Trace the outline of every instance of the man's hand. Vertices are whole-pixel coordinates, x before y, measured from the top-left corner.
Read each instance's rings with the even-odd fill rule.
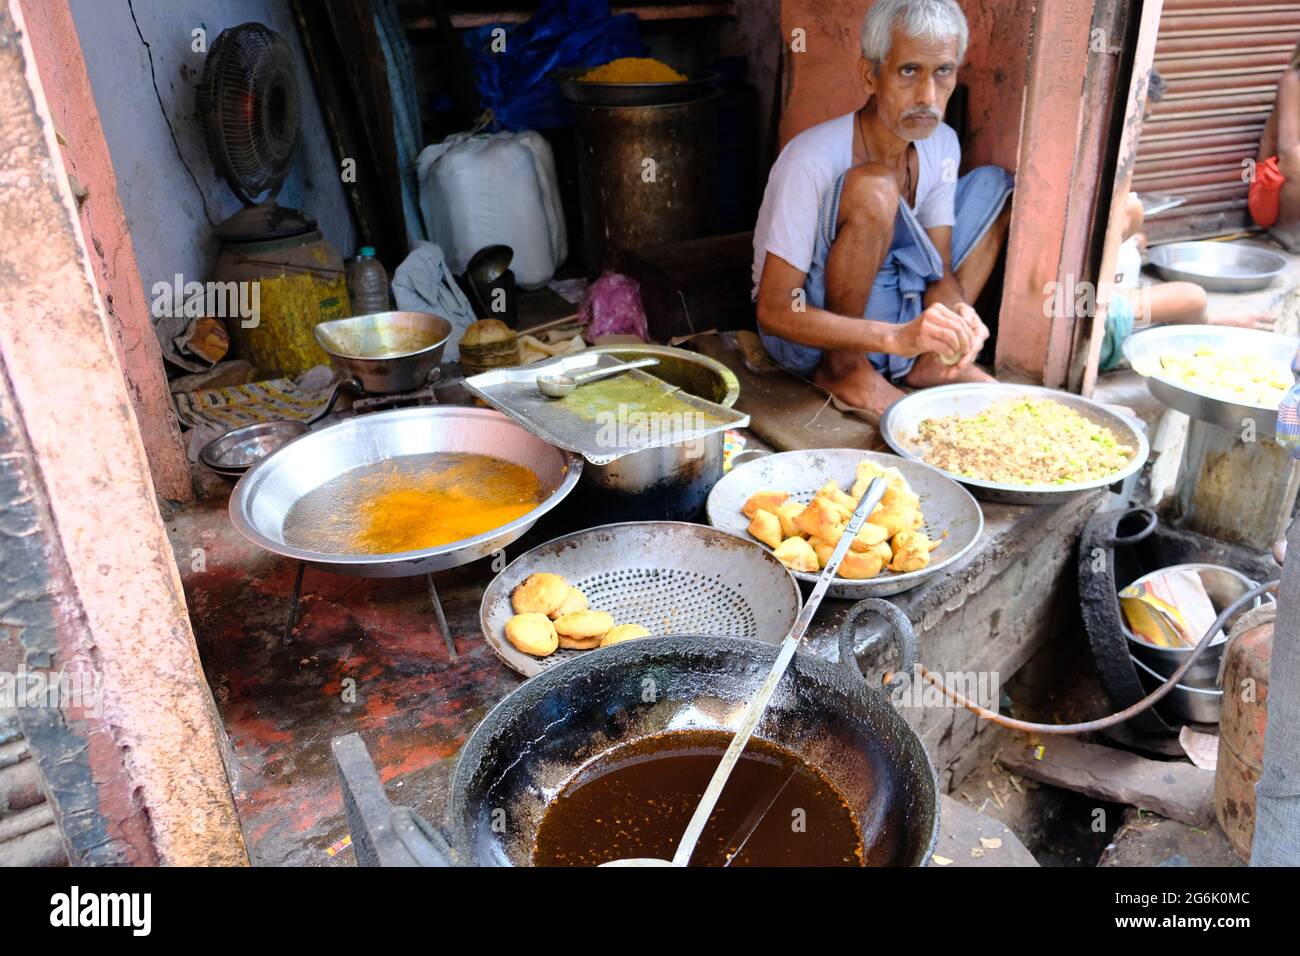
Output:
[[[926,308],[915,320],[898,327],[897,340],[890,352],[906,357],[916,356],[929,352],[965,359],[972,350],[973,340],[973,329],[969,320],[941,303],[934,303]],[[974,316],[974,310],[963,304],[958,307],[964,307]],[[976,315],[975,321],[983,328]],[[983,329],[985,339],[989,332]]]
[[[970,348],[965,352],[955,364],[956,368],[961,369],[969,368],[974,362],[989,336],[989,331],[977,314],[973,307],[963,302],[957,304],[955,310],[967,325],[971,340]]]

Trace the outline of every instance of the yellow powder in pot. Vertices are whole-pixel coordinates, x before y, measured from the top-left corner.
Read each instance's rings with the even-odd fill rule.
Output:
[[[684,82],[688,77],[654,58],[624,57],[612,61],[589,71],[580,77],[582,82],[603,83],[647,83]]]

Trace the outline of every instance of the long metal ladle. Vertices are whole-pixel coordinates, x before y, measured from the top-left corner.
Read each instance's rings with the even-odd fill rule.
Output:
[[[634,369],[657,365],[659,360],[655,358],[646,358],[572,375],[537,376],[537,385],[542,394],[552,398],[563,398],[570,394],[578,387],[593,381]]]
[[[685,830],[671,861],[655,858],[626,858],[609,861],[601,866],[687,866],[699,839],[733,770],[790,663],[856,534],[878,504],[886,489],[886,481],[875,477],[867,487],[808,599],[781,645],[775,661],[767,677],[745,710],[734,737],[722,758]]]

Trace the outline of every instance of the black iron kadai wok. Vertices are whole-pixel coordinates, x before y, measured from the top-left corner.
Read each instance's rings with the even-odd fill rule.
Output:
[[[538,828],[552,801],[580,771],[617,747],[673,730],[733,731],[748,702],[771,669],[778,646],[731,636],[656,637],[625,642],[577,657],[530,679],[499,703],[475,729],[461,751],[449,786],[446,818],[436,828],[409,809],[390,805],[358,734],[333,741],[353,844],[360,865],[530,865]],[[886,600],[868,599],[855,606],[844,621],[838,663],[798,652],[754,735],[789,752],[824,776],[849,806],[863,836],[863,864],[921,866],[929,859],[939,830],[935,772],[920,740],[887,698],[916,664],[916,641],[906,617]],[[870,688],[857,665],[852,646],[861,616],[869,611],[884,615],[900,648],[899,676],[880,690]]]

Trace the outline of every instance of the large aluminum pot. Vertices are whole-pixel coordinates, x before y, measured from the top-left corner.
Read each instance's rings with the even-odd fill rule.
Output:
[[[700,515],[711,489],[722,478],[725,432],[720,431],[695,441],[646,449],[604,465],[585,465],[579,485],[582,492],[573,499],[581,502],[588,525],[647,520],[693,520]],[[711,358],[682,349],[655,345],[598,346],[591,351],[613,355],[628,361],[653,356],[659,363],[643,370],[695,396],[731,408],[739,396],[739,383],[733,372]]]

